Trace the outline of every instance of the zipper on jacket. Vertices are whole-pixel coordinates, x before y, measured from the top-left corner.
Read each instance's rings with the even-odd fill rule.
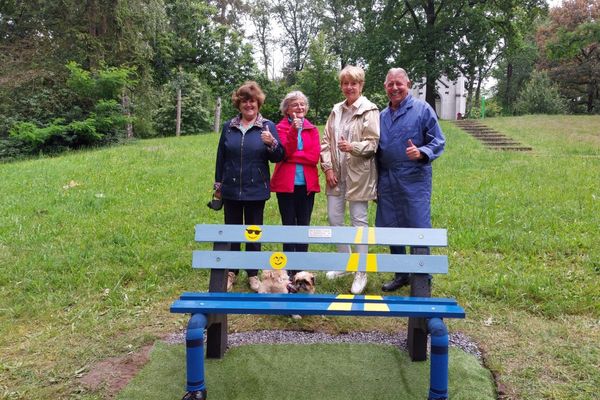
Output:
[[[245,135],[246,134],[242,133],[241,143],[240,154],[240,171],[239,194],[239,198],[241,201],[242,193],[242,181],[243,161],[243,150]]]
[[[264,184],[265,189],[267,189],[267,185],[265,177],[261,169],[259,168],[258,167],[259,174],[260,174],[263,181],[263,186]]]

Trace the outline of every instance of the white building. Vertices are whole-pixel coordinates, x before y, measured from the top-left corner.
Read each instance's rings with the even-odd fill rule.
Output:
[[[465,116],[467,93],[465,87],[465,80],[464,76],[460,75],[455,81],[449,81],[447,77],[443,76],[436,81],[436,104],[435,111],[440,119],[449,120],[456,120],[458,115]],[[425,101],[425,77],[419,82],[413,82],[413,86],[410,93],[415,97]]]

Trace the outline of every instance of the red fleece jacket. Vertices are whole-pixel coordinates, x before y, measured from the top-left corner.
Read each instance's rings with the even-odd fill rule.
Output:
[[[317,166],[320,156],[320,139],[318,129],[305,118],[303,122],[303,128],[301,134],[303,145],[303,149],[298,151],[298,137],[297,132],[285,116],[276,126],[281,143],[285,150],[284,160],[276,164],[275,168],[271,181],[271,192],[293,193],[296,168],[296,164],[301,164],[304,168],[304,173],[308,192],[320,192],[320,189]]]

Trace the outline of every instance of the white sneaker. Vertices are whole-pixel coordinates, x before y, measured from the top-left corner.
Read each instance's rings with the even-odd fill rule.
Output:
[[[355,275],[353,283],[351,288],[351,292],[354,294],[358,294],[362,293],[366,286],[367,282],[367,276],[365,272],[356,272]]]
[[[328,271],[326,274],[327,279],[328,279],[332,280],[337,278],[348,274],[347,272],[343,271]]]

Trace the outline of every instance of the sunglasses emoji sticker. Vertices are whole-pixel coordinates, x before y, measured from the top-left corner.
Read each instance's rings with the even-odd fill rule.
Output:
[[[245,238],[249,241],[256,241],[260,239],[262,234],[262,231],[260,227],[255,225],[251,225],[251,226],[246,227],[244,234],[245,234]]]
[[[287,262],[287,258],[285,254],[281,252],[274,252],[270,257],[269,261],[270,265],[273,269],[278,270],[282,269],[286,266]]]

